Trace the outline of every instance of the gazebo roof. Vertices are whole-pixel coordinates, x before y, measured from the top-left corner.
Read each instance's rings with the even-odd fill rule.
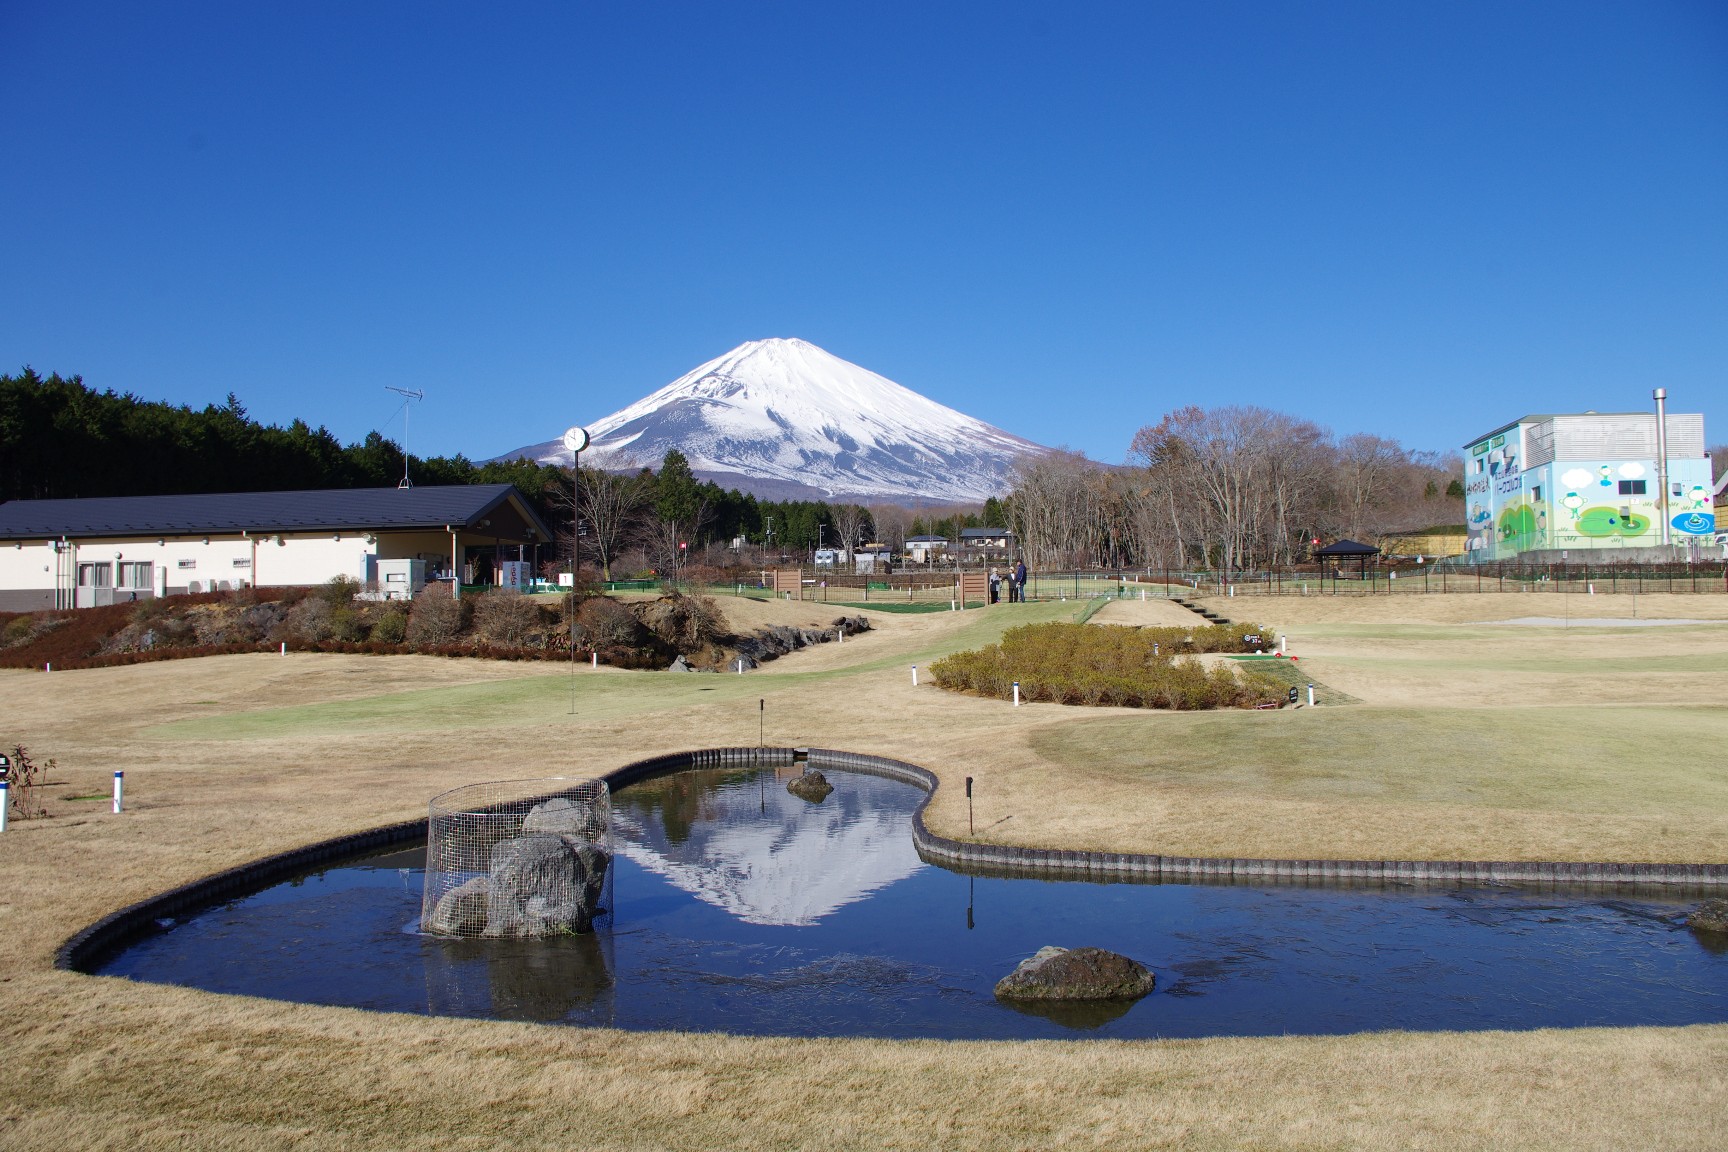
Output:
[[[1344,539],[1322,548],[1316,549],[1311,554],[1315,556],[1332,557],[1362,557],[1380,555],[1381,549],[1352,540]]]

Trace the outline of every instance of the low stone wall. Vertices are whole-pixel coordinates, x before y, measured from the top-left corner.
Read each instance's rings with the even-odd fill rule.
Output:
[[[633,762],[601,777],[614,792],[633,783],[674,772],[695,769],[809,766],[857,771],[912,784],[928,793],[913,818],[914,847],[923,860],[963,872],[1032,878],[1144,883],[1183,882],[1386,886],[1439,883],[1502,883],[1544,887],[1658,888],[1668,895],[1718,893],[1728,882],[1728,864],[1690,864],[1482,861],[1374,861],[1183,857],[1028,848],[949,839],[929,831],[923,815],[940,782],[930,770],[890,758],[826,749],[739,747],[674,753]],[[309,867],[426,837],[426,819],[398,823],[314,844],[226,870],[116,911],[71,937],[56,953],[56,968],[87,972],[131,941],[154,930],[157,919],[176,917],[256,891]]]
[[[988,871],[996,874],[1109,881],[1239,881],[1257,883],[1355,883],[1371,885],[1422,883],[1508,883],[1560,886],[1637,885],[1700,889],[1728,884],[1728,864],[1595,863],[1577,862],[1348,860],[1185,857],[1027,848],[949,839],[931,832],[924,822],[922,805],[914,820],[914,842],[923,860],[967,871]],[[859,754],[812,749],[809,755],[811,765],[853,769],[917,783],[933,795],[938,783],[933,773],[903,762]]]

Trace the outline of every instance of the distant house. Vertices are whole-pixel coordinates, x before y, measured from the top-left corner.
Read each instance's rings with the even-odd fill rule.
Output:
[[[927,564],[937,557],[947,554],[951,543],[945,536],[923,535],[906,539],[906,558],[913,563]]]
[[[0,611],[88,607],[182,593],[271,586],[316,585],[340,576],[375,585],[383,594],[410,595],[418,582],[458,575],[463,583],[503,583],[506,572],[517,578],[553,540],[550,529],[512,484],[497,484],[13,501],[0,504]]]
[[[857,549],[854,555],[854,573],[859,574],[889,574],[892,570],[893,552],[886,544],[873,543],[864,545]]]
[[[1005,528],[985,527],[981,528],[966,528],[961,530],[961,551],[963,558],[980,560],[1007,559],[1012,553],[1013,533]]]

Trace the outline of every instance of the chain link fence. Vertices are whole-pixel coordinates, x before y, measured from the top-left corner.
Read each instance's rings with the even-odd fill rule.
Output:
[[[611,907],[612,856],[610,792],[603,780],[552,778],[490,782],[466,786],[438,794],[430,803],[421,929],[431,935],[455,938],[537,938],[590,932]]]

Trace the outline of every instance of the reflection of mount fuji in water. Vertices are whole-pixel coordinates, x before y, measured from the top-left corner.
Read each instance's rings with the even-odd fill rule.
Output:
[[[614,797],[614,827],[617,850],[643,868],[747,923],[804,927],[922,868],[911,840],[911,817],[921,797],[913,786],[869,776],[832,771],[826,773],[836,790],[818,805],[788,794],[784,780],[768,770],[761,773],[693,772],[629,787]]]

